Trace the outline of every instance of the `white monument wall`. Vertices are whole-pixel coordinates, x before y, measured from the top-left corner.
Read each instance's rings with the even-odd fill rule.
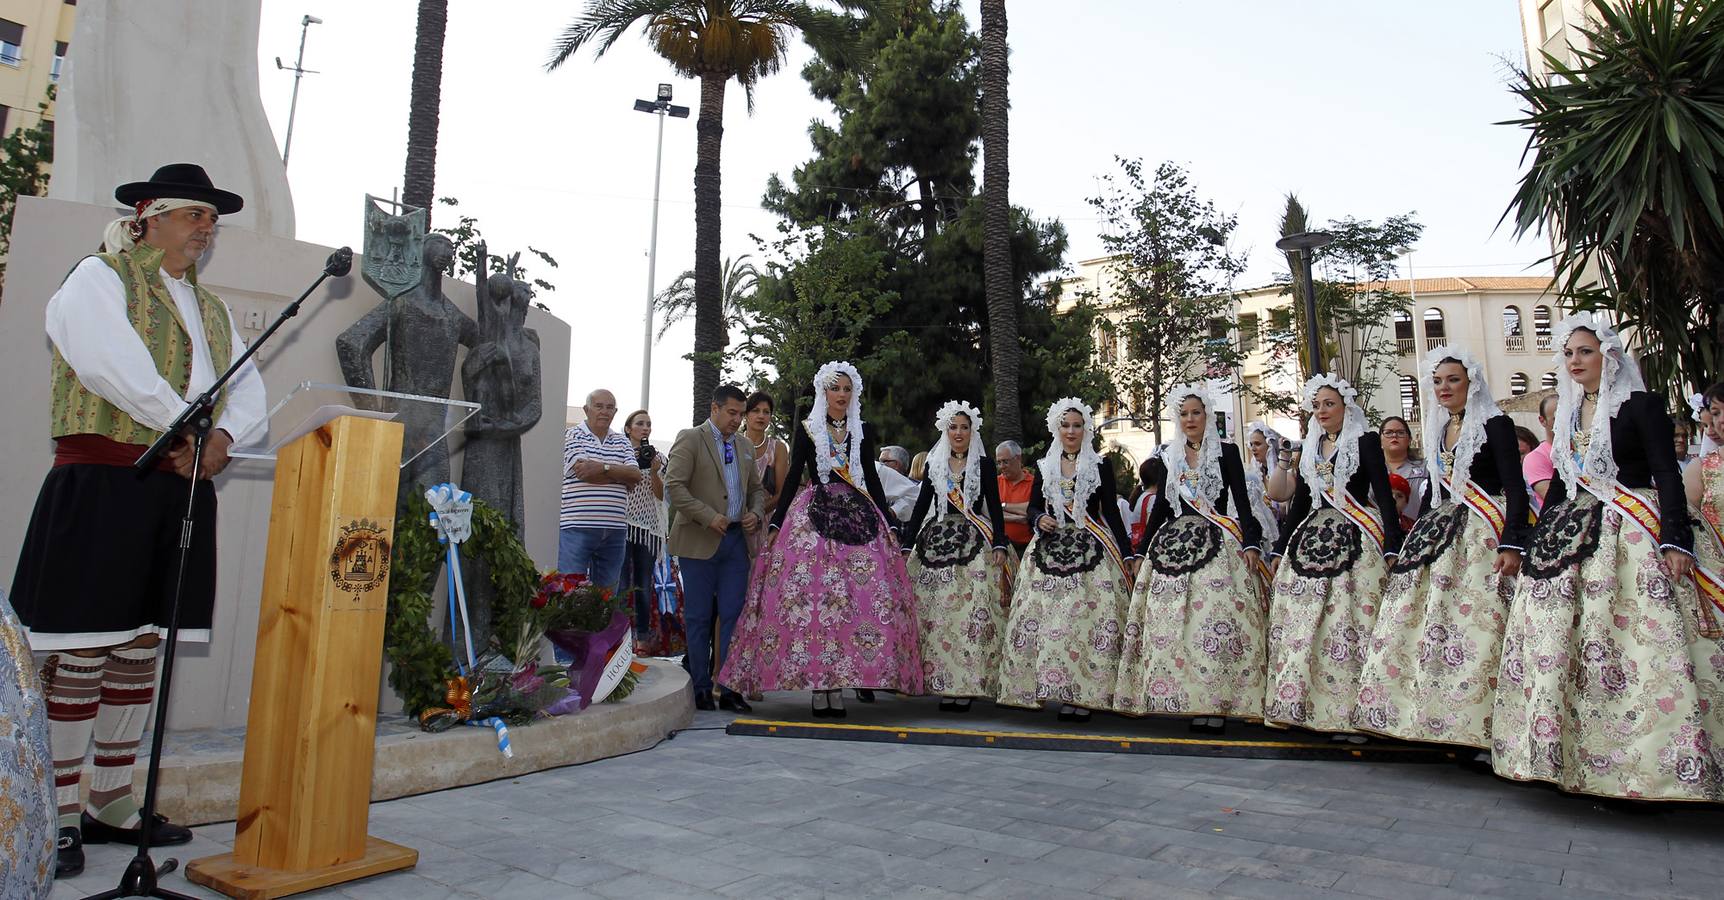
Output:
[[[49,427],[49,344],[44,333],[44,307],[68,271],[85,255],[96,250],[103,226],[120,213],[112,207],[26,197],[19,199],[0,315],[0,440],[0,584],[9,588],[39,485],[53,458]],[[173,728],[242,728],[246,721],[273,476],[272,463],[238,459],[219,481],[218,589],[211,644],[182,644],[170,708]],[[213,248],[200,265],[200,281],[228,302],[248,342],[262,331],[247,326],[248,314],[258,314],[264,327],[319,274],[332,248],[271,236],[229,225],[224,217]],[[256,356],[272,403],[303,381],[342,383],[334,346],[335,337],[381,299],[359,277],[361,258],[347,278],[328,280]],[[555,567],[564,423],[551,413],[522,439],[527,549],[542,570]],[[568,380],[570,326],[536,307],[530,310],[527,323],[541,338],[544,409],[556,410]],[[447,278],[443,289],[453,303],[476,318],[473,285]],[[452,439],[453,468],[459,472],[460,439]],[[452,396],[461,397],[458,373]],[[116,581],[135,574],[115,572]]]

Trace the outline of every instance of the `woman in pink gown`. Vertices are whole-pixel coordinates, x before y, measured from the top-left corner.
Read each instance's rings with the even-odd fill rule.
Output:
[[[894,533],[897,525],[871,461],[878,456],[873,436],[866,431],[860,416],[861,375],[849,362],[830,362],[814,376],[815,398],[810,414],[795,434],[790,467],[766,544],[754,563],[747,599],[719,683],[736,691],[812,690],[815,716],[843,718],[842,688],[885,689],[908,695],[924,692],[914,595]]]

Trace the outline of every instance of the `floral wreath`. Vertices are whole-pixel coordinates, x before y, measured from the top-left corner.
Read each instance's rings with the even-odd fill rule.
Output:
[[[1483,365],[1470,351],[1456,345],[1444,344],[1430,350],[1421,366],[1421,401],[1426,411],[1423,424],[1423,440],[1427,458],[1435,462],[1438,470],[1452,480],[1457,488],[1469,478],[1473,459],[1486,442],[1486,422],[1501,412],[1490,394]],[[1449,361],[1458,362],[1465,370],[1468,380],[1468,392],[1462,416],[1462,426],[1449,463],[1444,465],[1444,435],[1453,415],[1437,402],[1433,385],[1436,371],[1442,364]],[[1458,499],[1457,491],[1444,485],[1442,477],[1432,478],[1433,496],[1440,497],[1446,492],[1450,497]]]
[[[849,361],[827,362],[818,369],[813,379],[815,395],[808,417],[804,421],[804,426],[816,449],[815,460],[818,478],[823,483],[830,483],[833,466],[833,449],[826,425],[827,411],[825,389],[831,386],[839,375],[846,375],[851,379],[853,388],[851,403],[846,413],[847,453],[845,457],[849,465],[859,465],[862,461],[863,430],[860,410],[864,384],[859,371]]]
[[[428,524],[431,507],[422,494],[408,498],[395,530],[383,648],[391,664],[389,682],[400,696],[409,715],[443,703],[446,681],[457,668],[448,644],[440,640],[430,625],[435,607],[432,592],[445,557],[434,528]],[[462,545],[464,558],[487,561],[494,590],[493,634],[511,639],[531,615],[530,605],[538,591],[540,575],[505,514],[476,498],[473,503],[472,534]]]
[[[969,419],[971,426],[971,439],[967,452],[962,490],[965,506],[975,512],[981,488],[980,466],[982,441],[980,435],[983,420],[980,411],[966,401],[952,400],[943,405],[936,413],[936,424],[940,437],[927,457],[925,478],[928,483],[934,486],[934,499],[936,516],[945,516],[950,505],[945,487],[950,477],[950,444],[947,433],[954,417],[961,414]]]

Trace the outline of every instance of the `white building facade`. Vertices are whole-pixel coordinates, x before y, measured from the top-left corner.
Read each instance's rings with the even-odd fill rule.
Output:
[[[1422,414],[1417,372],[1428,351],[1447,343],[1466,347],[1482,360],[1492,394],[1520,424],[1542,437],[1536,421],[1536,397],[1554,388],[1556,376],[1550,337],[1560,316],[1550,277],[1482,277],[1406,278],[1371,286],[1409,295],[1409,307],[1383,330],[1395,352],[1381,371],[1378,389],[1361,402],[1378,416],[1401,415],[1417,426]],[[1243,358],[1238,371],[1230,427],[1235,440],[1241,440],[1246,424],[1261,419],[1289,438],[1301,435],[1299,418],[1273,412],[1258,401],[1258,392],[1296,396],[1304,377],[1295,364],[1276,357],[1274,335],[1290,331],[1295,295],[1287,285],[1271,284],[1238,292],[1230,319],[1211,322],[1212,336],[1237,342]],[[1161,398],[1134,396],[1121,387],[1118,400],[1101,403],[1097,412],[1105,450],[1117,450],[1138,464],[1156,447],[1152,417],[1161,417],[1163,439],[1175,432],[1172,421],[1160,408]],[[1073,275],[1057,282],[1062,310],[1086,298],[1116,327],[1127,317],[1110,290],[1112,257],[1080,260]],[[1118,366],[1128,344],[1118,332],[1099,326],[1094,337],[1099,365],[1108,370]]]

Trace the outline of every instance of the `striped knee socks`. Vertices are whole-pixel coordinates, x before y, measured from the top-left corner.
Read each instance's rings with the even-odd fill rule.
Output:
[[[157,647],[117,647],[108,653],[101,678],[100,704],[94,723],[95,756],[88,807],[92,815],[107,824],[124,829],[139,825],[139,806],[133,795],[133,770],[141,737],[148,721],[154,692]]]
[[[105,656],[85,657],[56,653],[48,657],[43,669],[43,680],[45,685],[59,827],[78,827],[80,823],[80,781],[99,707],[105,661]]]

